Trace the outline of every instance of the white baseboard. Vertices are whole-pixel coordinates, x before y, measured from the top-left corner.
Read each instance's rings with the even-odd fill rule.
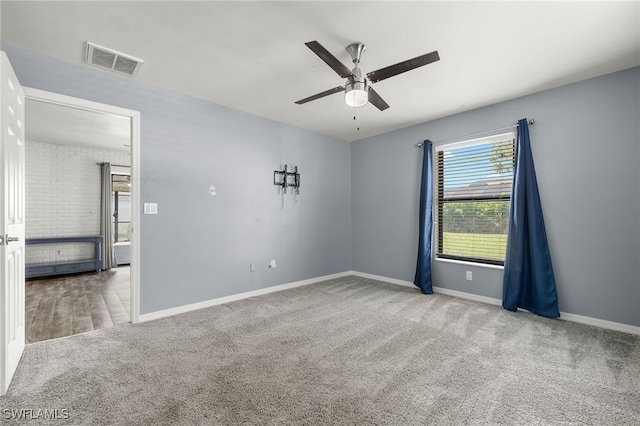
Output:
[[[361,272],[357,271],[350,271],[349,274],[352,275],[364,278],[381,281],[385,282],[399,285],[416,289],[417,291],[418,287],[411,282],[392,278],[371,274]]]
[[[493,298],[448,289],[439,287],[433,286],[434,293],[437,293],[460,298],[500,306],[501,304],[501,300]],[[418,288],[413,282],[406,281],[387,277],[364,273],[356,271],[351,271],[351,275],[359,276],[365,278],[382,281],[412,288],[418,290]]]
[[[316,283],[323,281],[352,275],[402,286],[418,289],[413,283],[408,281],[356,271],[345,271],[345,272],[308,279],[228,296],[154,312],[140,315],[138,321],[143,322],[162,318],[213,306],[280,291]],[[595,318],[569,313],[561,312],[561,320],[599,327],[636,335],[640,335],[640,327]],[[499,299],[433,286],[434,292],[445,295],[492,305],[501,306],[503,302]]]
[[[437,293],[454,297],[464,299],[497,306],[502,306],[502,301],[499,299],[478,295],[444,288],[434,286],[433,289],[435,293]]]
[[[640,327],[575,314],[560,312],[561,316],[559,319],[582,324],[589,325],[636,335],[640,335]],[[435,293],[446,295],[493,305],[501,306],[502,302],[500,299],[492,298],[473,294],[434,286],[433,289]],[[392,278],[355,271],[351,271],[352,275],[358,276],[366,278],[419,289],[411,282]]]
[[[572,322],[613,330],[636,335],[640,335],[640,327],[595,318],[569,313],[561,312],[561,319]]]
[[[159,311],[139,315],[139,322],[149,321],[171,316],[188,312],[213,306],[271,293],[308,285],[327,280],[348,276],[352,273],[348,271],[340,273],[318,277],[300,281],[288,283],[257,290],[237,294],[195,303]]]

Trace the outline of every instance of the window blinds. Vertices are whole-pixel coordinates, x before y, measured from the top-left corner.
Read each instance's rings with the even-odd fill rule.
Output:
[[[503,265],[505,253],[515,153],[514,135],[510,134],[498,139],[494,138],[477,140],[472,143],[457,144],[449,147],[445,146],[438,149],[436,172],[437,216],[438,241],[437,250],[437,257]]]

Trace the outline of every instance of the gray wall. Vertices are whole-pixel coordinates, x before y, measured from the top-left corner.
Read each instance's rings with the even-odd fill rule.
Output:
[[[346,271],[351,268],[351,232],[350,147],[348,143],[287,125],[232,110],[201,100],[142,84],[134,80],[87,67],[69,64],[44,56],[4,45],[21,85],[141,111],[141,201],[158,203],[158,216],[143,215],[141,221],[141,314],[295,281]],[[297,204],[288,193],[284,205],[277,187],[272,184],[273,171],[285,163],[300,167],[302,187]],[[266,268],[270,259],[277,259],[278,269]],[[211,185],[217,186],[217,196],[211,197],[208,192]],[[257,271],[252,273],[249,269],[250,262],[256,262]]]
[[[636,68],[408,128],[351,144],[232,110],[87,67],[68,64],[30,52],[3,45],[23,85],[141,111],[142,201],[159,203],[159,215],[141,217],[141,314],[351,269],[409,281],[414,277],[417,240],[417,201],[422,152],[414,145],[427,137],[436,142],[510,124],[523,117],[536,118],[531,137],[562,311],[640,326],[640,94],[640,69]],[[502,270],[438,262],[434,262],[434,285],[500,299]],[[284,205],[271,181],[273,171],[283,163],[299,165],[302,175],[302,192],[297,203],[288,195]],[[279,267],[272,271],[265,267],[271,258],[277,259]],[[474,281],[464,281],[465,270],[474,271]],[[218,188],[217,197],[207,195],[210,184]],[[249,273],[249,262],[256,262],[258,271]]]
[[[352,190],[353,270],[410,281],[414,278],[417,244],[417,205],[422,152],[414,145],[426,138],[436,142],[505,126],[525,117],[536,119],[536,124],[530,127],[531,142],[557,284],[560,311],[640,326],[640,124],[640,68],[635,68],[449,117],[351,143]],[[434,261],[433,269],[434,286],[501,299],[502,270]],[[473,281],[465,281],[465,270],[473,270]]]

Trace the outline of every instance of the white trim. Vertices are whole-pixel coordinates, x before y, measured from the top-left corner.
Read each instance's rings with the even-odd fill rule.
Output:
[[[485,303],[495,305],[501,305],[501,301],[498,299],[492,298],[454,290],[433,286],[433,292],[449,296]],[[417,286],[411,282],[387,277],[370,274],[355,271],[351,271],[353,275],[365,278],[382,281],[411,288],[418,290]]]
[[[440,258],[435,255],[434,261],[436,262],[449,263],[463,265],[471,267],[477,267],[490,269],[503,270],[504,266],[500,265],[496,265],[485,263],[465,261],[461,260],[453,259]]]
[[[23,87],[26,99],[30,99],[57,105],[104,114],[130,118],[131,122],[131,168],[132,182],[131,195],[132,217],[130,287],[130,319],[133,324],[139,322],[140,300],[140,276],[139,272],[140,260],[140,184],[140,112],[119,107],[32,88],[28,87]]]
[[[507,132],[494,134],[490,134],[493,132],[487,132],[487,136],[478,137],[471,139],[461,138],[447,142],[447,141],[432,143],[433,147],[436,152],[443,151],[447,149],[456,149],[470,146],[478,144],[501,142],[509,140],[516,140],[516,130]]]
[[[383,276],[356,271],[348,271],[340,273],[333,274],[271,287],[218,298],[145,314],[139,315],[139,322],[143,322],[162,318],[184,313],[221,304],[228,303],[248,298],[321,282],[326,280],[350,276],[356,276],[411,288],[419,290],[412,282]],[[636,335],[640,335],[640,327],[562,312],[560,320],[573,322]],[[501,306],[503,302],[499,299],[433,286],[434,292],[440,294],[497,306]]]
[[[575,314],[563,312],[560,312],[560,320],[594,326],[602,328],[636,335],[640,335],[640,327]],[[503,302],[499,299],[477,295],[469,293],[434,286],[433,289],[435,293],[446,295],[487,304],[501,306]],[[351,270],[351,274],[357,276],[413,288],[418,289],[412,282],[376,275],[359,272]],[[521,310],[526,311],[526,310],[519,308]]]
[[[515,149],[517,133],[515,129],[518,124],[506,128],[515,128],[507,132],[499,133],[503,128],[476,134],[476,138],[470,139],[464,137],[457,139],[435,143],[432,142],[432,154],[450,149],[455,149],[488,143],[503,142],[509,140],[513,141]],[[432,260],[440,262],[461,262],[470,266],[483,267],[495,269],[505,269],[500,265],[494,265],[489,263],[473,262],[461,260],[439,258],[436,249],[432,254]],[[437,220],[438,216],[438,203],[433,202],[432,205],[432,228],[436,231],[431,234],[432,247],[438,247],[439,225]],[[437,164],[432,164],[433,171],[432,194],[438,194],[438,179]],[[514,176],[511,172],[511,178],[513,183]],[[479,134],[486,134],[480,137]]]
[[[25,97],[30,99],[67,107],[104,114],[113,115],[119,117],[131,117],[135,115],[139,115],[138,111],[131,110],[119,107],[64,95],[24,86]]]
[[[352,275],[350,271],[293,282],[261,289],[237,294],[181,306],[139,315],[140,322],[144,322],[189,312],[218,305],[232,302],[244,299],[299,287],[316,283],[331,279],[340,278]]]
[[[131,118],[131,138],[132,142],[131,151],[132,158],[131,159],[131,216],[130,240],[131,244],[130,253],[130,320],[132,324],[140,323],[140,270],[141,260],[140,251],[141,243],[140,239],[141,221],[140,215],[141,209],[141,159],[140,112],[136,112]]]
[[[445,295],[468,300],[483,303],[492,305],[501,306],[502,304],[501,300],[499,299],[483,296],[470,293],[453,290],[434,286],[433,288],[434,292]]]
[[[589,325],[611,330],[632,334],[636,335],[640,335],[640,327],[595,318],[569,313],[561,312],[561,319],[572,322]]]
[[[111,168],[111,175],[126,175],[130,176],[131,174],[130,168],[129,166],[127,171],[119,170],[123,168],[122,166],[113,165],[112,163]]]
[[[382,276],[355,271],[350,271],[351,275],[374,280],[382,281],[390,283],[407,287],[413,288],[417,290],[419,288],[411,282]]]

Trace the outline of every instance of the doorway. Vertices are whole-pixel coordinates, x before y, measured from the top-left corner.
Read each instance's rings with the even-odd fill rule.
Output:
[[[112,209],[113,223],[112,233],[114,244],[113,248],[115,257],[115,262],[118,267],[130,265],[131,214],[131,175],[125,171],[112,171],[112,192],[111,203]]]
[[[100,304],[106,305],[115,301],[121,312],[111,310],[112,318],[100,318],[100,313],[94,315],[93,323],[99,328],[120,322],[139,323],[139,230],[140,212],[139,192],[140,188],[139,123],[140,116],[138,112],[117,107],[30,88],[24,88],[26,103],[26,131],[30,134],[30,126],[50,126],[46,136],[53,144],[79,146],[72,151],[96,154],[100,149],[99,143],[117,143],[117,151],[128,153],[129,164],[118,160],[122,155],[107,156],[104,162],[113,162],[111,183],[117,182],[111,199],[119,208],[111,221],[112,230],[116,231],[118,254],[120,265],[99,273],[68,275],[61,277],[67,283],[55,282],[59,277],[48,276],[35,280],[38,286],[51,291],[55,297],[56,288],[75,289],[76,295],[66,294],[68,303],[82,291],[87,290],[84,297],[85,311],[89,312],[88,307]],[[95,136],[96,128],[102,126],[104,134],[113,133],[117,135],[108,142],[87,137],[84,133],[91,133]],[[75,129],[72,133],[63,133],[64,141],[56,141],[56,129],[68,130]],[[99,298],[95,297],[99,286],[109,289]],[[87,140],[92,140],[97,146],[80,148]],[[75,264],[71,261],[62,256],[62,263]],[[54,247],[56,256],[65,249]],[[97,175],[101,166],[94,162]],[[68,189],[73,190],[73,182],[68,182]],[[45,110],[45,114],[38,114],[38,109]],[[102,146],[106,151],[114,147]],[[87,246],[75,250],[88,250]],[[31,284],[27,282],[27,294]],[[29,229],[29,214],[26,222]],[[124,288],[129,293],[123,295]],[[47,285],[53,282],[58,286]],[[80,332],[87,331],[76,327]],[[57,114],[64,114],[63,119]],[[67,324],[68,329],[74,327]]]

